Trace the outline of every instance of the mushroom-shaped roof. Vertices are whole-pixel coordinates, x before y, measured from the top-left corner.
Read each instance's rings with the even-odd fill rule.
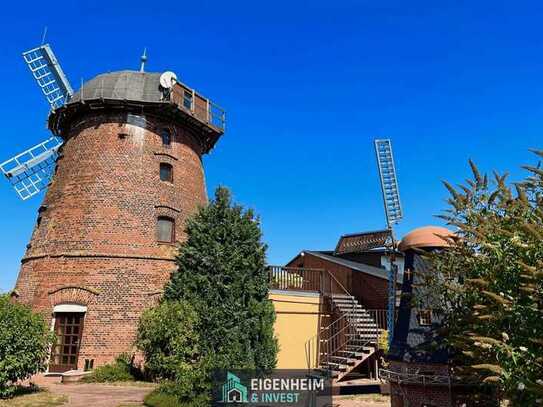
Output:
[[[402,251],[415,248],[434,247],[446,247],[450,245],[443,239],[439,236],[454,236],[454,233],[445,227],[431,226],[425,226],[416,229],[408,233],[401,241],[398,249]]]
[[[83,84],[82,88],[73,95],[68,102],[68,104],[94,99],[121,100],[141,102],[163,102],[163,94],[160,88],[160,73],[143,72],[135,71],[126,70],[101,74],[88,81]]]

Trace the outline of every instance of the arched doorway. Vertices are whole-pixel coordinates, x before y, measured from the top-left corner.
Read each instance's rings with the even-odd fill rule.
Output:
[[[55,306],[53,312],[53,324],[56,341],[52,348],[49,369],[50,372],[63,372],[77,369],[79,352],[84,324],[84,317],[87,310],[86,306],[74,304],[61,304]]]

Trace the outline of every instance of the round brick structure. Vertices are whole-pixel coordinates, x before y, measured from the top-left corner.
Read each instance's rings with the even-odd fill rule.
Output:
[[[49,119],[49,127],[64,140],[57,162],[56,171],[39,212],[36,226],[24,257],[14,293],[19,301],[44,314],[60,336],[52,355],[50,370],[62,371],[82,367],[92,362],[96,366],[112,361],[119,353],[132,351],[138,319],[144,309],[155,303],[175,266],[176,243],[184,240],[184,223],[188,216],[207,200],[204,173],[201,158],[210,149],[221,134],[221,130],[199,119],[190,110],[171,101],[170,94],[159,87],[159,74],[124,71],[100,76],[84,85],[70,100],[66,106],[52,113]],[[159,236],[159,218],[174,223],[171,242],[162,242]],[[109,86],[122,81],[130,94],[119,92],[119,87]],[[133,88],[143,83],[140,95]],[[109,83],[99,93],[99,83]],[[161,167],[167,168],[166,176],[161,177]]]

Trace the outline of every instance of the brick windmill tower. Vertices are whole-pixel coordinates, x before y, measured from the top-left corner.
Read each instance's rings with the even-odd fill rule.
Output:
[[[55,372],[80,369],[92,362],[96,366],[110,361],[120,353],[131,350],[139,317],[142,311],[155,302],[175,265],[174,258],[176,243],[184,239],[185,219],[207,200],[202,156],[210,151],[224,131],[225,113],[208,99],[178,81],[172,72],[158,73],[144,72],[145,56],[140,71],[121,71],[98,75],[73,93],[49,46],[45,45],[23,54],[52,108],[47,122],[53,138],[0,165],[3,171],[23,199],[48,186],[45,198],[39,209],[37,222],[23,259],[13,297],[47,316],[58,338],[51,354],[49,370]],[[39,77],[46,70],[62,97],[52,103],[43,79]]]

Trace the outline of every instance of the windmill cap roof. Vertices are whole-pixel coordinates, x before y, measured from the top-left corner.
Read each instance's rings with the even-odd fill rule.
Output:
[[[80,89],[72,95],[67,104],[75,103],[87,100],[98,99],[120,100],[146,102],[152,103],[154,102],[158,103],[163,102],[163,94],[160,88],[160,73],[145,72],[126,70],[97,75],[92,79],[84,83]]]
[[[454,233],[445,227],[433,226],[425,226],[413,230],[403,237],[399,245],[399,249],[402,251],[415,248],[436,247],[448,247],[449,243],[441,237],[454,236]]]

